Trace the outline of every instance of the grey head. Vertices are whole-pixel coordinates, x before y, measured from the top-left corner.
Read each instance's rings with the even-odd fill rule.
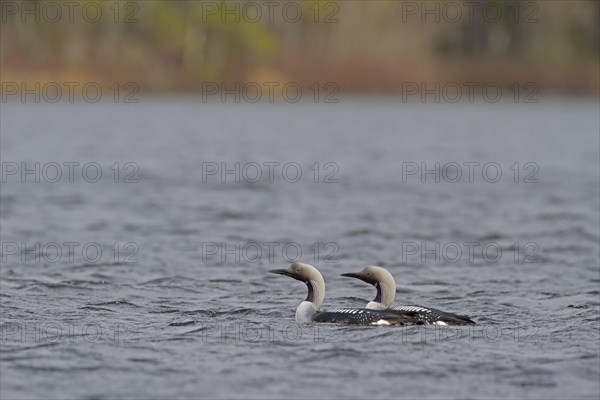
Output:
[[[396,285],[393,276],[384,268],[376,266],[367,266],[361,271],[354,273],[347,273],[341,274],[341,276],[357,278],[376,287],[377,291],[375,299],[367,304],[367,309],[387,309],[391,307],[394,301],[396,292]]]
[[[277,269],[271,270],[268,272],[288,276],[294,279],[304,282],[308,288],[308,294],[305,301],[312,303],[317,311],[323,303],[325,292],[325,285],[324,280],[320,272],[316,268],[311,265],[299,262],[295,262],[286,269]]]

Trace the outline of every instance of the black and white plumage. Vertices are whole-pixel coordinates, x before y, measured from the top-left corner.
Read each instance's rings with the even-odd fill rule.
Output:
[[[322,276],[316,268],[308,264],[295,262],[287,269],[281,269],[271,270],[268,272],[288,276],[305,283],[308,288],[308,294],[306,300],[301,303],[297,308],[295,318],[298,323],[318,322],[341,323],[363,325],[407,325],[411,319],[403,315],[387,310],[359,309],[335,309],[328,311],[319,311],[323,302],[325,293],[325,284]]]
[[[318,312],[312,317],[312,321],[317,322],[341,323],[363,325],[388,325],[399,326],[412,324],[410,317],[390,311],[383,310],[357,309],[344,308],[342,309],[333,309],[326,311]]]
[[[366,308],[376,310],[385,310],[396,314],[407,320],[412,324],[457,325],[463,325],[476,324],[467,316],[445,312],[437,309],[415,305],[392,306],[393,304],[396,292],[396,285],[393,277],[385,268],[374,266],[368,266],[361,271],[356,273],[344,273],[343,276],[356,278],[375,286],[377,290],[377,294],[374,300],[368,303]]]

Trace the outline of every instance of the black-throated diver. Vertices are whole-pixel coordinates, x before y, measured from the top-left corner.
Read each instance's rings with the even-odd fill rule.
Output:
[[[386,310],[360,309],[351,309],[347,308],[341,309],[334,309],[327,311],[319,311],[324,299],[325,291],[325,284],[321,273],[313,266],[299,262],[295,262],[287,269],[279,269],[271,270],[268,272],[288,276],[305,283],[308,288],[308,294],[306,300],[301,303],[296,310],[295,319],[297,323],[318,322],[343,323],[365,325],[405,325],[410,323],[410,318],[400,314]]]
[[[356,278],[375,286],[377,290],[376,298],[367,304],[366,308],[373,310],[388,310],[403,316],[411,321],[408,323],[419,324],[452,325],[459,325],[476,324],[467,316],[445,312],[437,309],[414,305],[393,306],[394,299],[396,294],[396,286],[395,281],[391,273],[382,267],[372,266],[368,266],[358,273],[348,273],[340,274],[343,276]]]

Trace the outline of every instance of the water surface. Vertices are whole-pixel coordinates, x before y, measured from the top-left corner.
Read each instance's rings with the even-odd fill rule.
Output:
[[[34,175],[6,175],[1,187],[1,212],[4,258],[0,272],[1,346],[1,398],[447,398],[599,398],[599,295],[599,129],[598,102],[554,99],[535,104],[408,104],[388,99],[348,99],[336,104],[205,104],[198,98],[143,98],[139,104],[2,104],[1,153],[5,169],[38,163],[45,171],[38,184]],[[479,324],[472,328],[442,329],[295,325],[294,308],[306,296],[303,284],[266,271],[287,266],[301,248],[301,260],[320,268],[328,285],[324,308],[364,306],[374,295],[374,288],[338,275],[371,264],[386,266],[397,278],[397,304],[419,304],[471,315]],[[210,174],[215,167],[234,168],[239,163],[239,175]],[[82,167],[95,162],[103,172],[96,184],[93,164],[82,177]],[[52,162],[62,166],[63,177],[53,184]],[[428,174],[407,174],[415,166],[435,170]],[[458,183],[452,167],[456,164],[464,168]],[[74,169],[72,182],[64,175],[70,162]],[[436,162],[446,173],[436,182]],[[468,164],[474,167],[473,181],[469,183]],[[57,259],[53,243],[59,243],[62,253]],[[256,164],[262,167],[262,177],[255,179]],[[275,169],[271,180],[266,165]],[[491,174],[499,166],[501,178]]]

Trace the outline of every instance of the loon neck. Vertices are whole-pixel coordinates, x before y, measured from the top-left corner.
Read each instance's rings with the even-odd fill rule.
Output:
[[[394,301],[396,289],[394,280],[390,282],[386,282],[380,281],[375,284],[377,291],[376,296],[374,300],[368,303],[367,308],[374,309],[386,309],[391,307]]]
[[[308,292],[305,302],[312,303],[316,311],[318,311],[324,300],[325,292],[325,287],[324,280],[320,274],[316,276],[313,276],[310,280],[306,281]]]
[[[295,319],[297,323],[304,323],[311,322],[314,314],[318,312],[324,300],[325,292],[325,284],[321,274],[317,272],[318,273],[312,275],[309,280],[305,282],[308,289],[308,293],[305,301],[304,301],[297,307]]]

